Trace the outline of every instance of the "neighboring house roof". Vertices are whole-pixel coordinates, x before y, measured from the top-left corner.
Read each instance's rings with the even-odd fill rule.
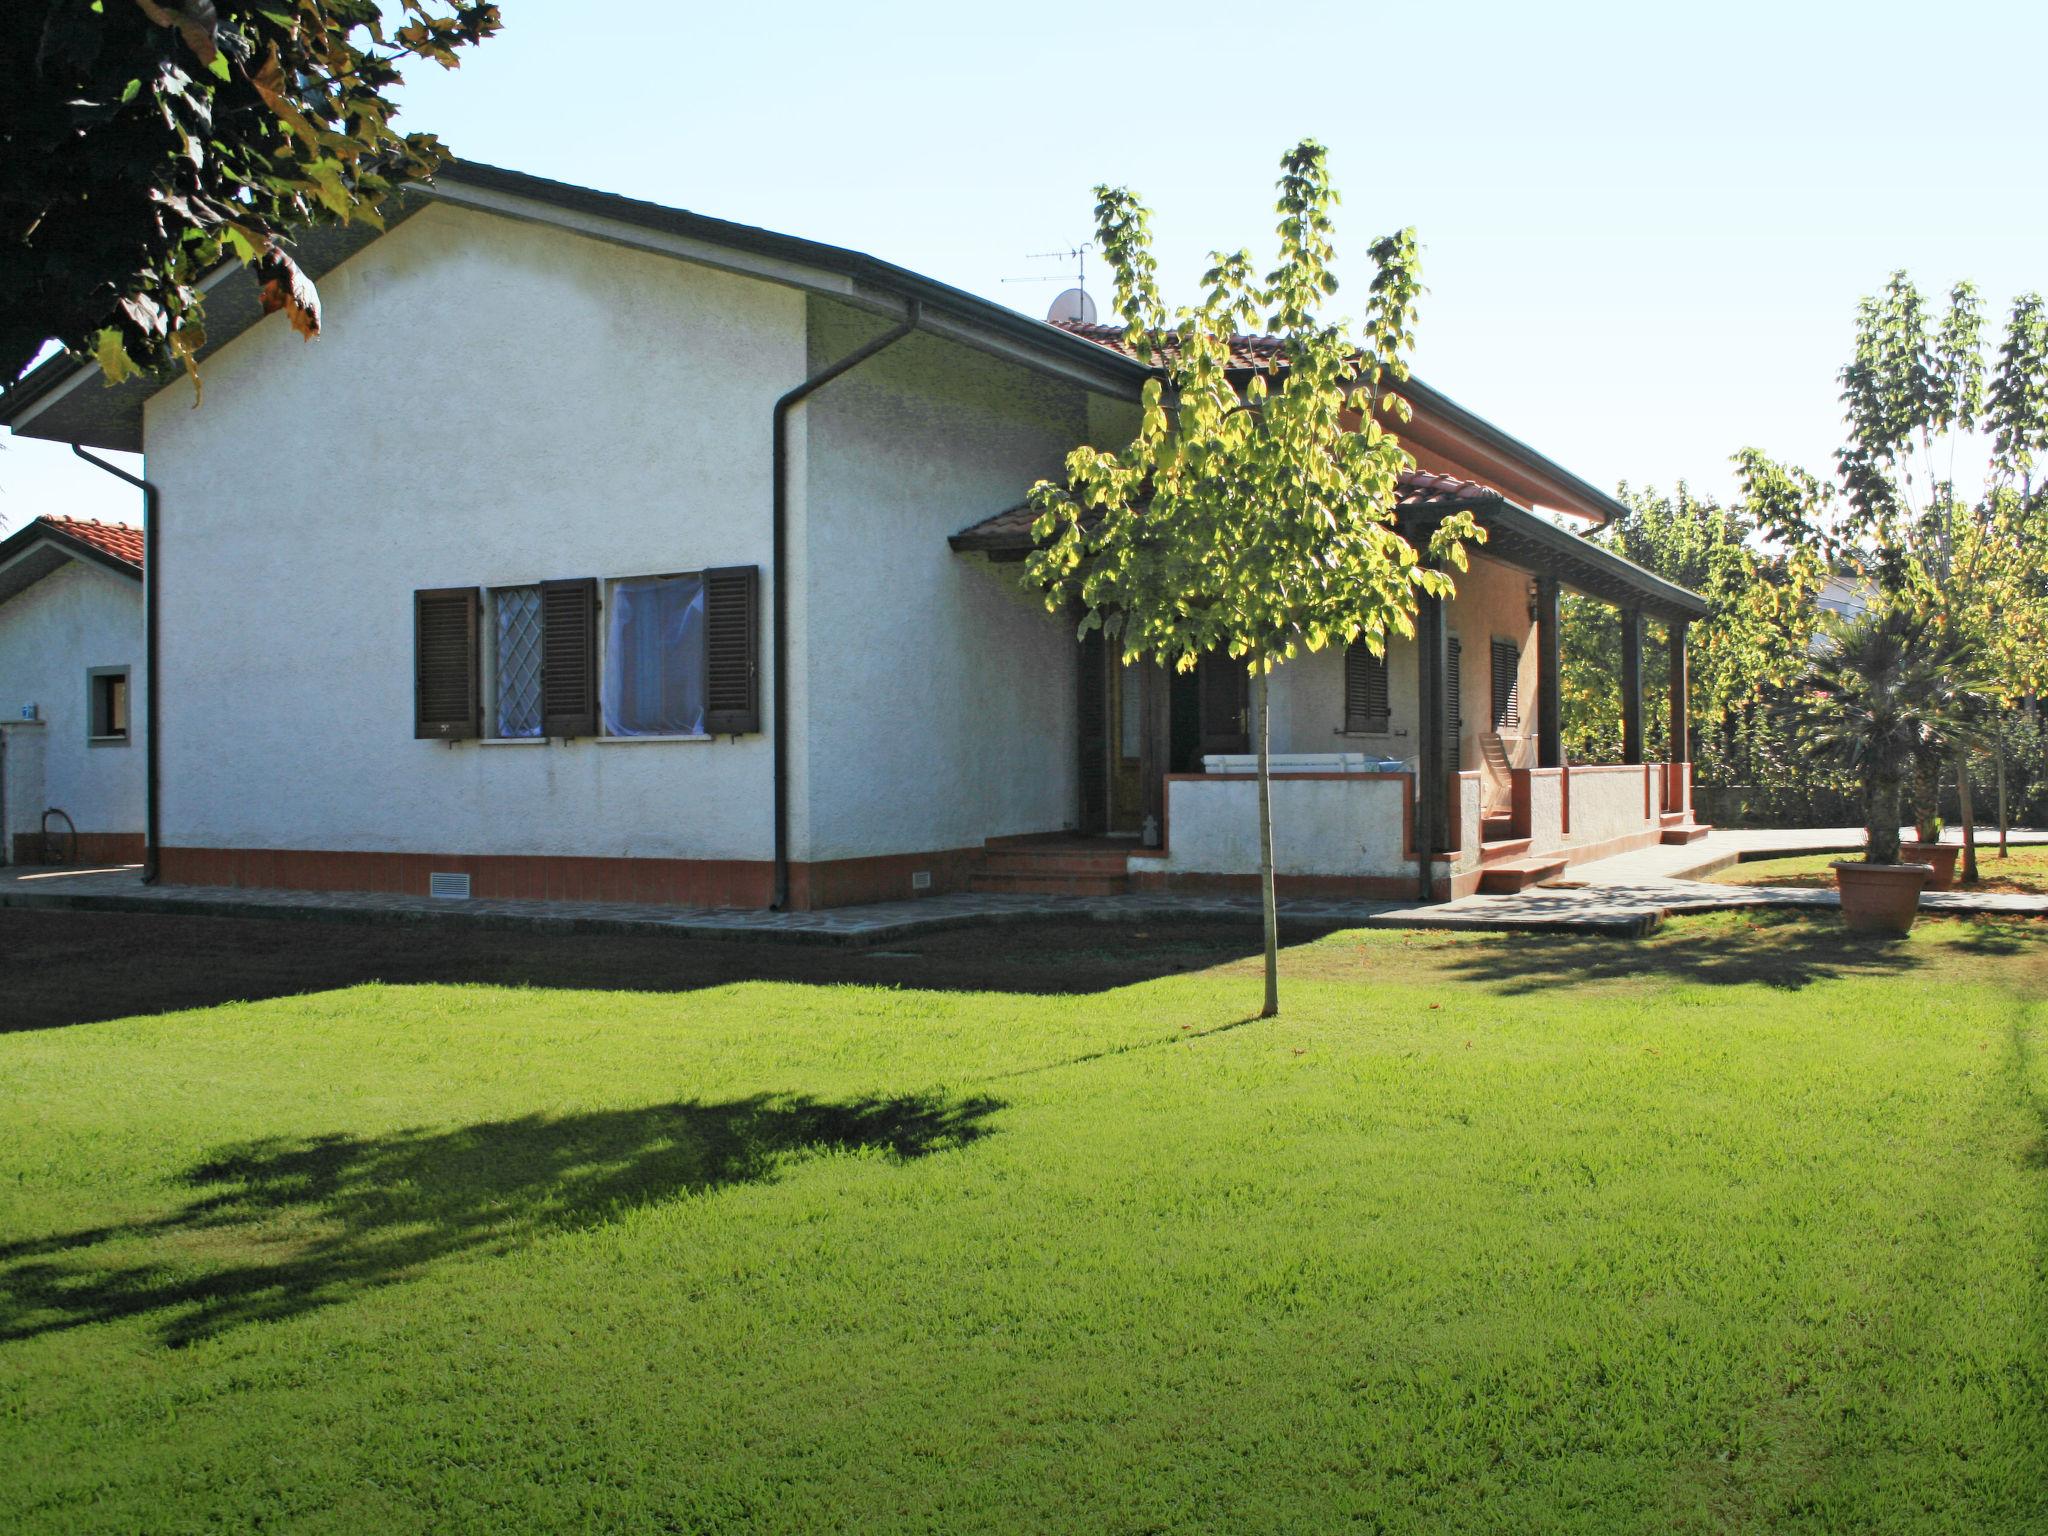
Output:
[[[1527,569],[1556,576],[1564,585],[1623,607],[1639,607],[1661,619],[1689,621],[1705,617],[1709,607],[1698,595],[1514,503],[1495,489],[1470,480],[1416,470],[1400,476],[1396,508],[1411,537],[1423,537],[1445,514],[1466,509],[1489,537],[1480,551]],[[1026,504],[1006,509],[948,538],[955,551],[984,553],[1000,558],[1017,558],[1032,547],[1033,510]]]
[[[0,542],[0,604],[74,559],[94,564],[139,582],[143,573],[144,543],[143,530],[134,526],[94,520],[46,516],[34,520]]]
[[[35,520],[53,532],[68,539],[82,542],[130,567],[139,575],[143,569],[144,551],[144,531],[139,526],[105,522],[95,519],[77,519],[54,516],[46,516]]]

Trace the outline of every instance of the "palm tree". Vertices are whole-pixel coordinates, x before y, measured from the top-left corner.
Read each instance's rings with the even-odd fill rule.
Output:
[[[1804,690],[1795,703],[1797,730],[1810,751],[1860,776],[1867,833],[1864,863],[1898,864],[1905,784],[1925,762],[1942,760],[1978,734],[1989,705],[1968,647],[1942,636],[1931,617],[1887,604],[1850,621],[1831,623],[1818,641]]]

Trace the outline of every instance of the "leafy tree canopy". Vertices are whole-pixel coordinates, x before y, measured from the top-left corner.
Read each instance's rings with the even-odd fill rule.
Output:
[[[290,232],[301,225],[361,218],[377,224],[377,205],[397,184],[430,174],[445,157],[434,135],[397,132],[390,95],[411,58],[456,68],[460,51],[499,29],[498,7],[480,0],[404,0],[389,12],[372,0],[18,0],[0,16],[0,383],[19,378],[49,339],[96,358],[110,381],[174,360],[190,366],[202,343],[200,280],[224,258],[253,267],[266,311],[284,310],[304,336],[320,329],[319,294],[286,249]]]
[[[1689,627],[1688,655],[1692,705],[1698,725],[1710,732],[1731,711],[1793,681],[1803,671],[1817,616],[1814,598],[1827,573],[1814,558],[1762,548],[1746,510],[1697,496],[1681,481],[1673,495],[1622,485],[1617,492],[1628,511],[1588,535],[1592,541],[1705,597],[1710,613]],[[1619,761],[1621,738],[1620,697],[1614,682],[1621,669],[1620,625],[1613,607],[1592,598],[1567,597],[1563,613],[1561,712],[1566,755],[1575,762]],[[1654,650],[1647,660],[1646,682],[1653,695],[1664,687],[1667,660]],[[1653,750],[1666,726],[1660,712],[1651,711],[1647,722]]]

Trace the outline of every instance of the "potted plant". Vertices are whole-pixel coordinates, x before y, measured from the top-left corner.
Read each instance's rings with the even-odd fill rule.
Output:
[[[1943,890],[1952,887],[1956,850],[1941,843],[1945,824],[1938,812],[1944,743],[1929,741],[1917,751],[1910,781],[1914,838],[1901,844],[1901,856],[1906,862],[1927,863],[1934,872],[1929,878],[1925,889]]]
[[[1961,738],[1968,728],[1973,696],[1966,682],[1966,657],[1942,641],[1930,617],[1887,603],[1850,622],[1833,624],[1819,640],[1800,710],[1801,734],[1815,756],[1836,761],[1856,774],[1861,784],[1866,830],[1864,858],[1834,864],[1845,924],[1853,930],[1905,933],[1916,918],[1920,890],[1935,874],[1931,865],[1902,858],[1900,831],[1906,783],[1929,757]]]

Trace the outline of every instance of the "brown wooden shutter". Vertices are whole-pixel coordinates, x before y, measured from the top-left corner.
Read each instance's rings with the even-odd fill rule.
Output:
[[[597,734],[597,584],[593,578],[541,582],[542,632],[541,694],[542,735],[566,738]]]
[[[758,567],[742,566],[706,570],[703,574],[705,609],[705,733],[712,735],[731,735],[759,732]]]
[[[1345,732],[1383,734],[1389,729],[1390,713],[1387,664],[1385,658],[1374,654],[1363,641],[1347,645],[1345,657]]]
[[[1511,641],[1493,640],[1491,647],[1492,720],[1494,731],[1519,727],[1518,679],[1519,669],[1519,652]]]
[[[480,735],[478,635],[479,629],[479,591],[473,587],[416,590],[415,594],[415,736],[422,739],[470,739]]]
[[[1448,739],[1455,744],[1462,733],[1462,647],[1459,637],[1449,636],[1446,643],[1445,662],[1445,726]]]

